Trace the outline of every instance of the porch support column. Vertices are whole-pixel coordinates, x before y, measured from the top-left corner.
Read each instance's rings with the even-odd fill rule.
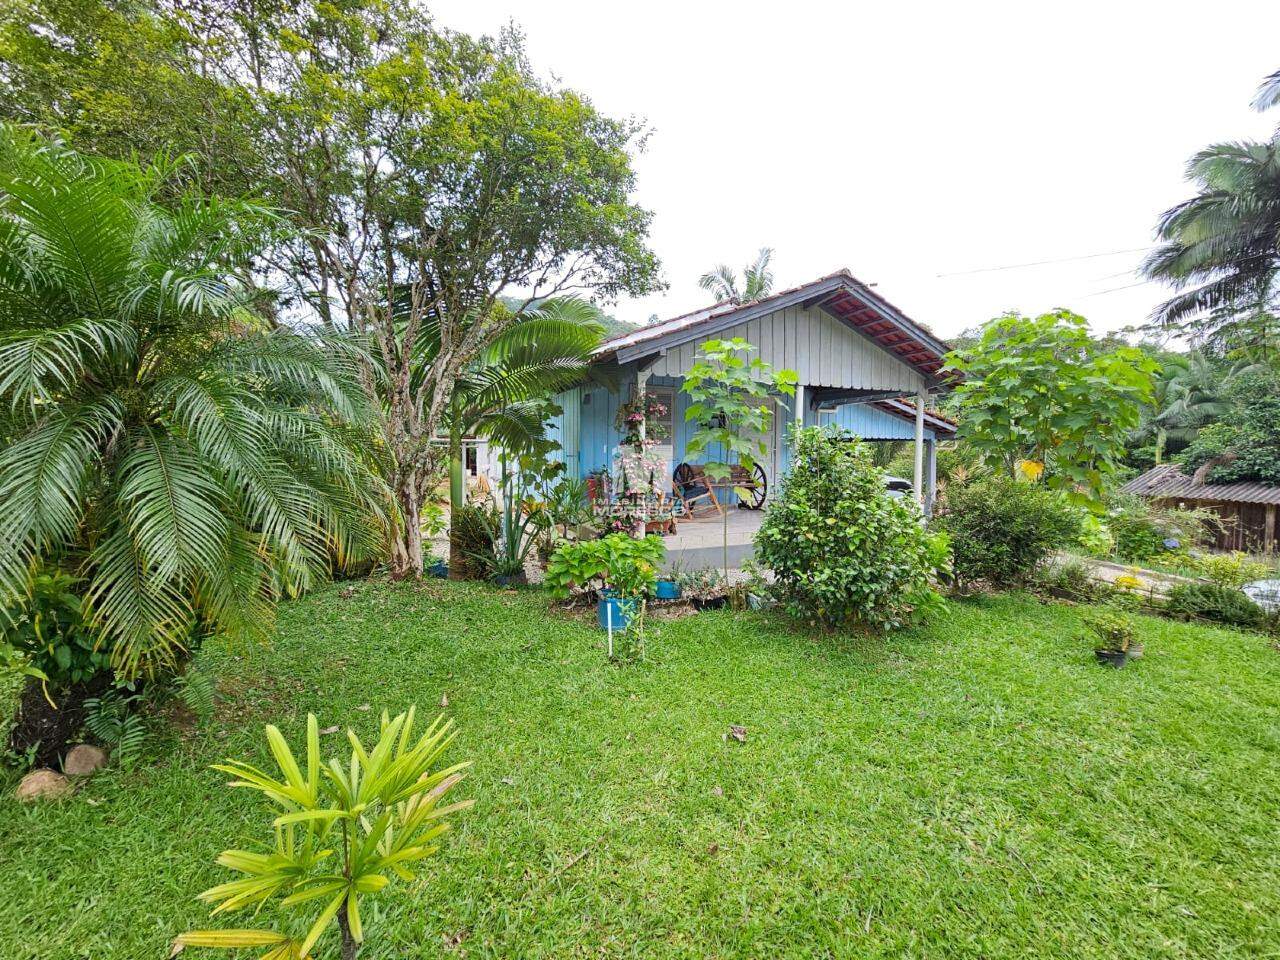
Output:
[[[923,486],[924,476],[924,434],[925,408],[927,396],[927,389],[921,388],[917,395],[915,417],[914,458],[913,491],[917,504],[923,509],[925,501]]]
[[[794,396],[795,407],[794,412],[794,419],[798,429],[804,426],[804,384],[797,384]]]
[[[645,392],[649,375],[649,371],[648,367],[637,369],[636,394],[638,400]],[[646,420],[642,418],[639,423],[639,436],[642,441],[646,438]]]

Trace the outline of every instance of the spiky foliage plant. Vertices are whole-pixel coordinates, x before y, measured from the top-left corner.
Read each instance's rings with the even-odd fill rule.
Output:
[[[249,910],[256,916],[273,906],[281,915],[280,929],[234,929],[191,931],[177,938],[180,946],[227,948],[269,947],[261,960],[300,960],[308,957],[325,932],[337,925],[342,960],[354,960],[365,938],[361,899],[379,892],[395,879],[413,882],[412,865],[437,853],[440,838],[449,828],[448,817],[472,805],[471,799],[443,805],[441,799],[464,778],[465,762],[437,769],[439,759],[455,735],[452,722],[439,717],[421,734],[414,737],[415,708],[390,719],[384,711],[378,741],[368,750],[350,728],[346,735],[352,751],[348,762],[321,759],[319,723],[314,715],[308,715],[306,757],[300,766],[280,731],[270,724],[265,728],[269,749],[279,769],[278,777],[242,761],[230,760],[213,768],[235,777],[230,786],[255,789],[280,812],[273,822],[275,841],[270,853],[228,849],[218,857],[218,863],[245,875],[205,891],[199,899],[215,905],[213,914]]]

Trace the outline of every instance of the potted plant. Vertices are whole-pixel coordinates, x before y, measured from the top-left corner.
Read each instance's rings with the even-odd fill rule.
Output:
[[[727,603],[728,588],[726,579],[719,569],[711,567],[706,567],[679,574],[678,582],[682,595],[691,601],[695,608],[700,610],[721,608]]]
[[[602,628],[615,630],[626,629],[633,616],[642,615],[645,598],[653,590],[657,568],[665,554],[665,547],[660,537],[652,536],[636,539],[624,533],[614,533],[597,540],[565,543],[554,553],[548,565],[545,581],[553,596],[566,600],[576,593],[594,593],[598,599],[597,607],[598,619]]]
[[[1123,667],[1128,661],[1141,655],[1141,646],[1135,643],[1136,627],[1132,616],[1123,608],[1113,605],[1102,609],[1088,618],[1086,623],[1097,638],[1095,656],[1099,663],[1115,668]]]

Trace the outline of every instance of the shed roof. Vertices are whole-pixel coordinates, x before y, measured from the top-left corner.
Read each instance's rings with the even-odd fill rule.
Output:
[[[1154,467],[1128,482],[1121,488],[1123,492],[1156,498],[1249,503],[1256,504],[1280,504],[1280,487],[1256,481],[1246,481],[1231,483],[1196,483],[1194,478],[1186,476],[1175,464],[1162,464]]]
[[[955,421],[934,410],[925,410],[925,422],[927,426],[935,430],[936,435],[943,438],[951,438],[956,434],[958,425]],[[900,398],[891,398],[873,402],[874,406],[901,418],[914,421],[915,415],[915,405],[913,401]]]
[[[818,279],[747,303],[722,302],[643,328],[607,339],[594,351],[597,359],[615,358],[622,362],[659,350],[675,340],[687,340],[702,333],[768,314],[792,305],[820,308],[870,339],[891,355],[922,373],[932,381],[939,378],[949,346],[922,325],[910,319],[886,299],[858,280],[845,268]]]

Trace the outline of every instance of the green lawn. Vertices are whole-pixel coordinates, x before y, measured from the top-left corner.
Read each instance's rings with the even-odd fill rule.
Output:
[[[650,641],[650,662],[620,668],[603,659],[598,630],[548,610],[544,597],[444,584],[390,586],[370,581],[347,601],[333,588],[282,610],[279,637],[269,649],[205,652],[225,691],[216,722],[157,745],[158,761],[127,775],[111,771],[62,804],[32,808],[0,799],[0,958],[164,958],[173,935],[207,920],[193,894],[229,875],[211,863],[218,850],[264,837],[267,819],[254,794],[226,789],[208,764],[229,754],[269,763],[260,727],[271,720],[299,743],[306,712],[371,733],[377,709],[415,703],[432,713],[444,694],[461,728],[456,754],[476,761],[463,792],[477,800],[424,880],[392,888],[383,912],[366,915],[369,957],[1185,957],[1277,956],[1280,942],[1280,654],[1262,637],[1144,619],[1145,659],[1118,673],[1095,666],[1074,610],[1018,596],[957,602],[938,625],[888,640],[807,639],[758,614],[709,613],[661,625]],[[748,728],[745,745],[723,739],[731,722]]]

